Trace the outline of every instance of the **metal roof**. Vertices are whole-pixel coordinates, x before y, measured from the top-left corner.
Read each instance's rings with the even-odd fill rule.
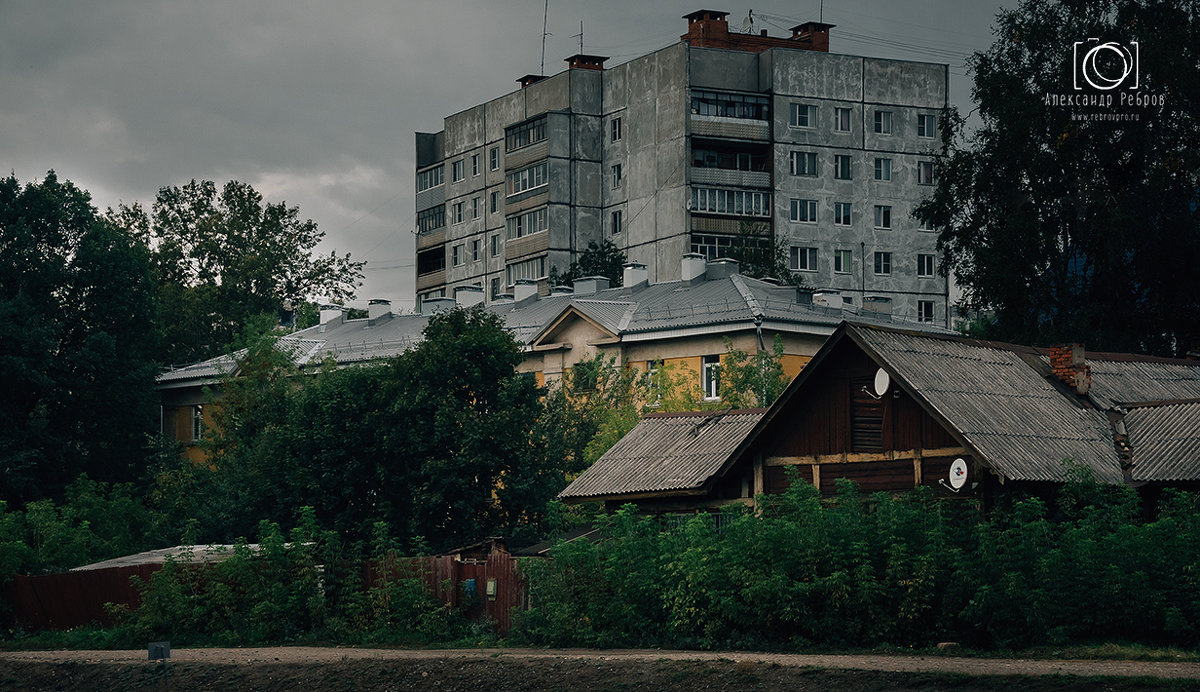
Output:
[[[762,418],[765,410],[738,410],[677,414],[650,414],[558,495],[564,498],[599,498],[651,492],[662,493],[683,493],[700,489],[718,472],[737,446]]]
[[[1133,407],[1123,418],[1132,452],[1132,465],[1131,476],[1134,481],[1175,481],[1200,479],[1200,400]]]
[[[1089,467],[1101,482],[1122,483],[1123,475],[1105,412],[1084,406],[1058,389],[1051,381],[1021,357],[1020,351],[985,342],[942,338],[875,328],[853,328],[855,333],[895,376],[902,380],[1002,475],[1015,480],[1064,481],[1068,474],[1067,461]]]

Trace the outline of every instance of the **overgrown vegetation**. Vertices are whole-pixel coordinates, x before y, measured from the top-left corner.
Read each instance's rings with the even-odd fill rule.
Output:
[[[984,516],[972,504],[934,499],[929,492],[861,497],[849,482],[841,482],[835,502],[822,502],[813,486],[798,481],[782,496],[767,498],[761,516],[736,508],[719,515],[698,515],[679,525],[624,510],[599,519],[605,538],[597,542],[576,541],[555,547],[552,560],[524,562],[533,608],[521,616],[519,634],[532,643],[562,646],[636,646],[799,649],[812,647],[925,646],[950,639],[981,648],[1076,644],[1108,641],[1195,647],[1200,641],[1200,539],[1200,500],[1191,493],[1167,493],[1153,521],[1140,520],[1136,492],[1080,481],[1067,486],[1052,512],[1046,501],[1027,496]]]

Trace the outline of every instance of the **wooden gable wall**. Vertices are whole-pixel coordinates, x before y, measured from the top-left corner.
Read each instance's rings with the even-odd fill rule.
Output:
[[[750,456],[760,459],[763,466],[758,486],[766,493],[781,493],[790,482],[789,467],[805,482],[818,484],[823,494],[834,494],[837,478],[847,478],[857,482],[863,492],[910,490],[921,484],[944,490],[938,480],[947,478],[950,464],[956,457],[967,457],[967,450],[894,381],[888,392],[878,400],[861,389],[871,390],[878,366],[849,339],[845,339],[837,350],[827,355],[757,440]]]

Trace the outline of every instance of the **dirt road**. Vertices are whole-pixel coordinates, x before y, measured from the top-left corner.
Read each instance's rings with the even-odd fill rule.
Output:
[[[393,690],[406,689],[475,690],[608,689],[831,689],[1023,689],[1092,689],[1102,682],[1105,689],[1200,689],[1200,663],[986,659],[933,656],[819,655],[641,650],[540,650],[536,649],[406,650],[302,647],[234,649],[174,649],[167,665],[147,662],[147,651],[84,651],[0,652],[0,690],[72,690],[152,688],[179,690],[241,689],[284,690],[331,689]]]

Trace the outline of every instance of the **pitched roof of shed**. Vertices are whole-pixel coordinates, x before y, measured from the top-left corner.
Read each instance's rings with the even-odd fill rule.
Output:
[[[580,499],[632,495],[641,493],[682,494],[701,489],[725,463],[733,451],[760,419],[765,411],[756,409],[676,414],[650,414],[560,493],[559,497]]]
[[[1131,476],[1134,481],[1175,481],[1200,479],[1200,400],[1182,401],[1132,407],[1124,417],[1124,421],[1132,450],[1132,465]]]

